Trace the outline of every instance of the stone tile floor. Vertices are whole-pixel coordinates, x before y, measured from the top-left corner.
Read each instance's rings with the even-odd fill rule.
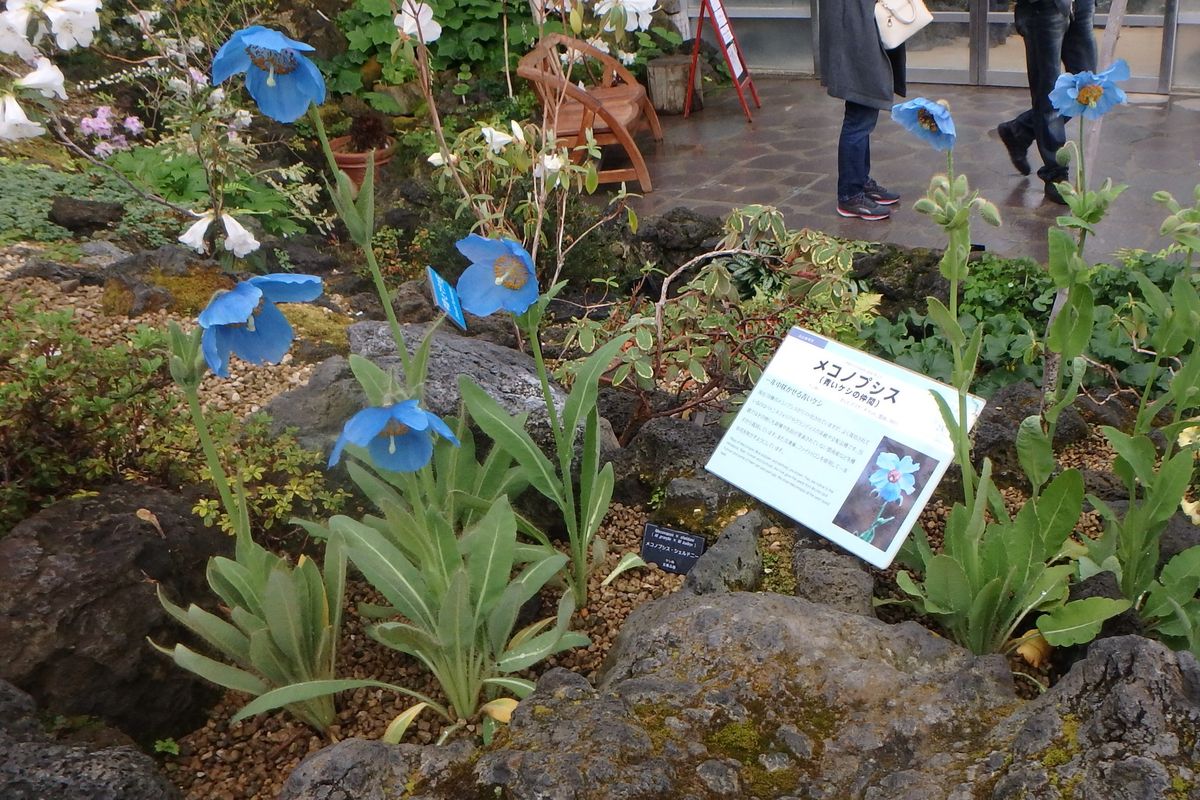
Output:
[[[813,79],[764,77],[755,80],[764,107],[753,110],[754,122],[747,122],[731,86],[706,91],[705,107],[687,117],[662,115],[665,139],[656,145],[645,134],[639,138],[654,182],[654,191],[632,201],[640,215],[662,213],[680,204],[721,217],[736,205],[771,204],[783,211],[790,227],[811,227],[846,237],[916,246],[944,247],[942,232],[929,218],[912,211],[912,203],[925,192],[931,174],[945,169],[944,156],[892,122],[884,112],[872,140],[872,176],[904,197],[889,222],[847,220],[836,215],[836,145],[843,107]],[[1158,249],[1167,243],[1157,233],[1166,211],[1150,198],[1155,191],[1167,190],[1189,205],[1200,175],[1200,98],[1185,96],[1131,95],[1129,105],[1118,108],[1104,117],[1098,163],[1089,167],[1093,184],[1107,176],[1131,185],[1115,204],[1088,248],[1091,259],[1103,259],[1118,248]],[[954,164],[983,195],[999,207],[1004,225],[997,229],[975,220],[972,239],[994,253],[1045,260],[1046,229],[1064,209],[1043,199],[1043,184],[1036,176],[1022,177],[1013,169],[994,131],[997,124],[1016,115],[1028,102],[1028,91],[1010,88],[914,84],[908,94],[949,101],[958,134]],[[1036,170],[1038,153],[1030,151]]]

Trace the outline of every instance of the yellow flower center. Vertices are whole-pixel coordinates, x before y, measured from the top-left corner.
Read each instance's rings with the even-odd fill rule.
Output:
[[[496,285],[502,286],[513,291],[520,289],[528,282],[528,271],[521,260],[513,256],[505,255],[497,258],[493,265]]]
[[[917,115],[918,124],[922,127],[930,131],[935,133],[940,131],[936,118],[927,110],[923,108],[918,110]]]
[[[1102,87],[1095,84],[1091,84],[1080,88],[1077,95],[1077,99],[1080,104],[1088,106],[1093,106],[1100,100],[1104,93]]]

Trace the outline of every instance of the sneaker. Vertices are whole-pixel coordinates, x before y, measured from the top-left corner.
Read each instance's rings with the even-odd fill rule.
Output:
[[[1006,149],[1011,162],[1016,170],[1022,175],[1030,175],[1031,167],[1027,156],[1028,144],[1024,148],[1019,144],[1016,133],[1012,129],[1010,123],[1000,123],[996,130],[999,137]]]
[[[1064,205],[1068,204],[1062,196],[1055,183],[1046,181],[1044,195],[1045,199],[1053,203]]]
[[[899,202],[902,197],[897,193],[892,192],[881,186],[871,178],[864,185],[863,192],[867,199],[881,206],[888,206],[893,205]]]
[[[850,218],[858,218],[871,221],[885,220],[890,217],[890,210],[867,198],[866,194],[859,194],[846,200],[839,200],[837,206],[837,212],[840,216]]]
[[[892,213],[879,204],[862,194],[857,195],[847,200],[838,200],[838,213],[845,217],[857,217],[861,219],[887,219]]]

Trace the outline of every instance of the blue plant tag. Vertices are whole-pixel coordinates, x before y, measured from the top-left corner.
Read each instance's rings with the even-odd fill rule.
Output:
[[[445,312],[450,320],[454,322],[460,329],[466,330],[466,322],[457,292],[454,287],[437,273],[431,266],[427,266],[427,274],[431,289],[433,300],[436,306]]]

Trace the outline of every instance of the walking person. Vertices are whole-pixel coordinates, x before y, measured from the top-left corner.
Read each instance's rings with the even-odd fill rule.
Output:
[[[1026,152],[1035,141],[1043,164],[1036,173],[1045,182],[1044,195],[1050,201],[1063,204],[1063,199],[1054,184],[1069,179],[1069,169],[1057,163],[1057,152],[1066,142],[1065,119],[1054,108],[1049,98],[1063,67],[1070,73],[1097,70],[1097,56],[1093,30],[1095,0],[1016,0],[1014,13],[1016,30],[1024,39],[1028,78],[1032,107],[1011,120],[1000,124],[996,130],[1019,174],[1030,175],[1031,166]]]
[[[891,50],[885,50],[880,40],[874,14],[875,0],[819,0],[819,52],[822,80],[830,96],[844,100],[845,108],[838,146],[837,213],[843,217],[885,221],[890,215],[890,207],[899,202],[901,196],[880,186],[871,176],[870,136],[876,125],[880,110],[891,109],[894,94],[905,96],[905,53],[903,45]]]

